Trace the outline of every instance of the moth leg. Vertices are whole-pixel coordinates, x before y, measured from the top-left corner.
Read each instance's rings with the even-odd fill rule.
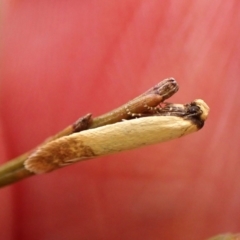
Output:
[[[135,118],[142,117],[142,113],[135,113],[131,112],[131,111],[128,106],[125,106],[125,110],[127,114],[127,116],[128,114],[130,118]]]

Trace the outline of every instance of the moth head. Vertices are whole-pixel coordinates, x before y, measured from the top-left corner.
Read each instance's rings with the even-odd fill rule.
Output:
[[[201,120],[205,121],[207,119],[210,109],[208,105],[201,99],[198,99],[194,100],[194,102],[196,105],[197,106],[201,109],[202,112],[200,116]]]

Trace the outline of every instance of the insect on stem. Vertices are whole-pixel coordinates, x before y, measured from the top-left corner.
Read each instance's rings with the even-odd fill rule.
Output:
[[[39,148],[51,142],[84,130],[97,128],[102,126],[111,124],[121,122],[126,119],[140,118],[144,116],[154,116],[154,114],[165,115],[164,111],[161,111],[161,107],[160,104],[171,96],[178,91],[178,84],[174,78],[169,78],[160,82],[152,88],[144,93],[125,104],[118,108],[110,112],[95,118],[92,118],[91,113],[87,114],[78,120],[73,124],[67,127],[55,135],[49,138],[37,147]],[[20,180],[29,176],[34,174],[30,172],[24,167],[24,163],[31,153],[35,152],[36,148],[27,153],[12,160],[0,167],[0,187],[7,185]]]
[[[181,105],[172,105],[172,109],[170,110],[169,106],[162,110],[162,113],[154,114],[147,117],[142,117],[105,126],[69,135],[70,136],[63,137],[44,145],[35,151],[25,162],[26,169],[35,173],[44,173],[84,160],[128,150],[148,145],[167,141],[184,136],[197,131],[202,128],[209,112],[209,108],[203,100],[198,99],[189,104]]]

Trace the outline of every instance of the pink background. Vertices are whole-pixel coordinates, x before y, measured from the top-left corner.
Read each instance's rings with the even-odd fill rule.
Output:
[[[0,125],[0,150],[2,163],[32,148],[49,136],[57,132],[84,114],[91,112],[96,116],[106,112],[122,104],[146,90],[166,77],[175,77],[180,86],[180,91],[170,99],[174,103],[186,103],[198,98],[204,99],[212,109],[204,128],[199,132],[177,140],[81,163],[47,174],[30,178],[0,190],[0,213],[1,239],[9,240],[18,239],[50,240],[55,239],[102,239],[106,240],[159,239],[203,239],[219,233],[240,231],[240,102],[239,97],[240,93],[240,2],[236,0],[198,0],[194,1],[124,0],[81,1],[77,0],[64,1],[58,0],[38,1],[26,0],[20,1],[12,0],[1,3],[1,51],[0,62],[2,66],[0,85],[1,114]]]

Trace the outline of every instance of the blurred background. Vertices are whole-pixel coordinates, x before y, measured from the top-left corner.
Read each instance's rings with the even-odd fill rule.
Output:
[[[238,232],[240,228],[240,190],[238,186],[240,179],[240,103],[239,99],[240,85],[239,77],[240,73],[240,2],[236,0],[203,0],[159,1],[155,0],[79,1],[75,0],[65,1],[29,1],[12,1],[1,2],[0,79],[0,143],[1,164],[27,151],[70,124],[83,115],[90,112],[95,116],[102,114],[124,103],[150,88],[164,78],[175,77],[181,88],[169,101],[176,103],[186,103],[198,98],[204,99],[210,108],[210,114],[203,129],[191,135],[165,143],[84,162],[45,175],[35,176],[0,190],[0,222],[2,239],[110,239],[204,239],[224,232]]]

